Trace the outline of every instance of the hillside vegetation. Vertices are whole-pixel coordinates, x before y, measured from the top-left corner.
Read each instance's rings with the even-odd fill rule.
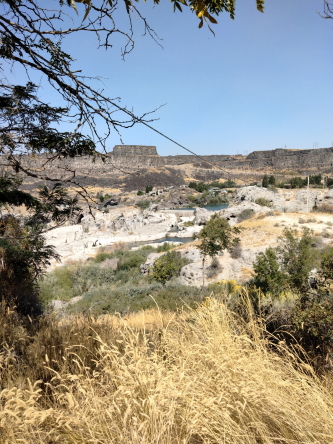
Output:
[[[88,311],[93,314],[118,313],[125,314],[156,307],[156,303],[163,310],[177,310],[185,304],[193,308],[201,299],[201,290],[196,287],[192,287],[180,284],[175,278],[179,275],[180,268],[188,262],[177,258],[176,251],[169,259],[165,269],[160,267],[158,271],[152,272],[146,277],[140,271],[140,265],[146,261],[148,255],[152,252],[167,252],[171,247],[166,243],[157,248],[149,247],[144,247],[136,251],[130,251],[124,247],[111,253],[102,252],[92,259],[85,262],[76,262],[60,267],[49,273],[40,281],[41,299],[46,309],[52,300],[67,302],[72,298],[79,296],[79,300],[74,304],[68,306],[68,311],[74,313]],[[116,260],[115,269],[103,265],[109,260]],[[204,296],[208,296],[209,291],[204,289]]]

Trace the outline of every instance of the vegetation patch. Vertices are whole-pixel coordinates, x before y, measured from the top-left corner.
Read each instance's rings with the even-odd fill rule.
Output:
[[[242,222],[243,221],[251,218],[255,213],[253,209],[245,209],[239,214],[237,218],[238,222]]]
[[[265,198],[261,197],[257,199],[256,198],[255,203],[261,206],[271,207],[273,206],[272,202]]]

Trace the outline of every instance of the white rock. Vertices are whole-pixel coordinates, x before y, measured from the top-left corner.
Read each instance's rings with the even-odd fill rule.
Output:
[[[197,207],[195,210],[195,224],[200,226],[206,224],[215,212],[211,211],[209,211],[203,208]]]
[[[271,211],[271,208],[263,206],[256,204],[251,201],[243,201],[237,204],[233,204],[226,208],[219,211],[219,215],[224,218],[228,220],[229,224],[232,225],[238,223],[238,217],[243,211],[248,210],[253,210],[253,214],[258,213]]]
[[[282,193],[272,191],[265,188],[254,186],[250,186],[248,187],[243,187],[237,191],[236,195],[233,200],[236,204],[246,201],[253,202],[255,203],[256,199],[262,198],[268,200],[272,205],[276,209],[280,212],[285,202],[285,199]]]

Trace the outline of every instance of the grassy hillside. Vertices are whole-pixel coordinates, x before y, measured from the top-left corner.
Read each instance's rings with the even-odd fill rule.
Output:
[[[12,348],[2,352],[0,358],[2,385],[0,413],[0,428],[1,444],[43,444],[47,443],[78,444],[146,444],[151,443],[170,444],[189,443],[264,444],[327,443],[333,441],[333,399],[330,391],[314,374],[309,365],[301,362],[282,342],[273,345],[258,322],[247,312],[247,322],[230,312],[223,303],[209,299],[195,311],[181,312],[171,317],[154,311],[155,325],[144,323],[144,313],[140,324],[138,315],[130,316],[125,320],[110,316],[95,318],[78,316],[61,320],[49,318],[35,335],[25,335],[25,329],[17,330],[12,340],[26,345],[21,355]],[[7,327],[16,323],[7,313]],[[2,338],[5,334],[4,323],[1,324]]]

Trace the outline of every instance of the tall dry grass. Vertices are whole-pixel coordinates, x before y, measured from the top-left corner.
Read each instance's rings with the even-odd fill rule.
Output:
[[[61,360],[71,360],[71,367],[64,365],[55,370],[49,356],[45,356],[45,366],[52,374],[45,390],[40,381],[31,380],[25,385],[8,387],[1,392],[0,417],[0,441],[4,444],[53,444],[57,443],[66,444],[201,444],[205,443],[256,444],[333,443],[333,399],[307,365],[300,362],[282,343],[275,346],[268,342],[259,323],[253,319],[249,308],[246,323],[231,313],[223,303],[210,300],[196,310],[161,320],[153,331],[137,326],[138,317],[133,328],[130,319],[111,328],[112,320],[108,318],[109,334],[95,333],[93,357],[89,365],[80,355],[80,335],[76,337],[78,347],[69,346]]]

